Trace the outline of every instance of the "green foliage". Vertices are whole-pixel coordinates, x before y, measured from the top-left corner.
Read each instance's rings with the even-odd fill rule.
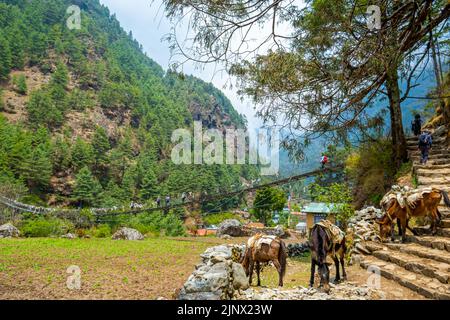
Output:
[[[12,57],[10,48],[9,43],[5,37],[1,34],[0,35],[0,81],[8,79],[9,73],[11,69],[12,65]]]
[[[271,187],[267,187],[257,191],[254,202],[253,215],[262,223],[267,224],[271,222],[272,214],[275,210],[276,211],[280,212],[284,207],[287,201],[286,193],[280,189]]]
[[[222,222],[229,219],[235,219],[241,221],[242,221],[242,219],[239,215],[228,212],[223,212],[225,213],[220,213],[207,215],[203,217],[203,222],[207,225],[218,225]]]
[[[57,106],[53,100],[51,95],[47,91],[43,90],[38,90],[31,93],[30,99],[26,106],[27,107],[29,123],[31,127],[35,128],[45,124],[48,128],[52,128],[56,126],[60,126],[63,122],[63,114]]]
[[[135,229],[144,234],[150,233],[156,235],[163,233],[167,236],[184,236],[186,231],[181,220],[175,215],[173,213],[166,215],[162,213],[151,213],[149,214],[142,214],[130,219],[129,221],[126,220],[121,222],[121,225],[127,226]]]
[[[83,167],[76,176],[76,181],[74,191],[74,199],[80,202],[81,204],[89,206],[94,205],[97,199],[97,197],[101,191],[101,186],[97,180],[93,176],[88,167]]]
[[[9,124],[0,116],[0,173],[20,184],[26,185],[31,193],[42,201],[54,196],[63,203],[71,202],[73,206],[84,205],[120,206],[133,201],[151,202],[158,196],[169,194],[174,198],[185,192],[200,194],[207,191],[226,192],[239,185],[241,176],[249,180],[258,176],[258,169],[250,166],[173,166],[170,157],[172,131],[179,128],[192,129],[192,115],[189,108],[194,105],[206,115],[213,110],[229,124],[241,128],[246,124],[244,118],[238,114],[224,94],[211,84],[191,76],[184,77],[164,70],[144,54],[141,47],[120,25],[115,17],[97,1],[88,1],[88,10],[82,9],[83,25],[81,30],[68,30],[65,24],[66,0],[45,1],[0,1],[0,74],[1,80],[8,78],[11,68],[23,69],[35,66],[51,80],[40,84],[39,89],[31,90],[26,107],[28,122],[22,126]],[[219,203],[205,203],[203,209],[226,210],[241,203],[242,197],[235,198]],[[48,129],[48,135],[38,141],[32,137],[43,127]],[[95,127],[90,120],[97,119],[98,112],[105,116]],[[52,176],[59,179],[56,187],[49,183]],[[27,88],[16,83],[18,91],[25,93]],[[82,119],[81,134],[78,121],[73,125],[74,120]],[[107,135],[105,121],[113,134]],[[70,180],[76,175],[75,186]],[[95,117],[89,117],[93,108]]]
[[[109,225],[105,224],[101,224],[97,226],[91,228],[87,233],[93,237],[98,238],[107,238],[111,237],[112,233],[111,227]]]
[[[25,75],[21,74],[21,75],[13,77],[12,82],[15,88],[16,92],[22,95],[26,95],[28,90],[26,82],[26,78]]]
[[[47,217],[33,217],[35,218],[26,219],[21,222],[19,229],[22,235],[26,237],[41,237],[60,236],[68,233],[74,231],[74,226],[70,222],[63,220],[55,218]]]
[[[342,183],[334,183],[326,187],[323,187],[315,183],[310,186],[311,195],[314,201],[323,202],[327,204],[332,212],[335,213],[336,220],[340,222],[344,226],[344,230],[346,229],[347,223],[350,218],[354,215],[354,208],[352,204],[353,200],[352,191],[346,184]]]
[[[345,165],[345,170],[347,175],[350,179],[354,197],[354,202],[356,209],[366,205],[378,205],[378,201],[383,196],[393,183],[396,172],[390,152],[391,148],[391,140],[383,137],[382,139],[368,143],[361,144],[358,148],[351,151],[347,158]]]

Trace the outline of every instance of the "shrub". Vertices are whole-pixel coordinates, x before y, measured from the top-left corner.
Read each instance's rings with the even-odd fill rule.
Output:
[[[55,218],[38,217],[34,219],[23,220],[19,228],[22,234],[26,237],[39,237],[60,236],[68,233],[74,231],[74,226],[70,222],[63,220]]]
[[[88,233],[90,235],[93,237],[98,238],[107,238],[111,236],[112,235],[112,231],[110,226],[106,224],[101,224],[99,225],[91,228]]]
[[[13,76],[12,81],[12,82],[14,86],[14,90],[18,93],[22,95],[26,95],[28,90],[26,82],[26,78],[25,75],[21,74],[23,75]]]
[[[224,212],[226,213],[220,213],[208,215],[203,218],[203,222],[207,225],[218,225],[222,222],[229,219],[234,219],[238,220],[242,222],[243,219],[239,215],[228,212]]]
[[[186,234],[185,229],[183,223],[176,215],[172,213],[167,215],[163,215],[162,213],[153,213],[149,214],[142,214],[132,218],[127,221],[122,221],[121,225],[136,229],[143,234],[147,234],[150,233],[155,234],[159,234],[163,232],[166,236],[170,236],[174,237],[179,236],[183,236]]]

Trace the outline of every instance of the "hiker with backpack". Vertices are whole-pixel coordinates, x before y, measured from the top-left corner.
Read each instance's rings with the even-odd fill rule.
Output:
[[[431,133],[427,131],[423,131],[421,135],[419,137],[419,149],[421,152],[421,157],[420,164],[426,164],[428,160],[429,154],[429,150],[431,149],[432,145],[432,138]]]
[[[326,154],[323,154],[321,160],[321,168],[324,169],[325,169],[325,165],[327,164],[329,160]]]
[[[419,136],[420,132],[421,134],[422,123],[423,123],[420,115],[418,114],[416,114],[415,117],[416,118],[412,121],[411,126],[413,132],[415,136]]]

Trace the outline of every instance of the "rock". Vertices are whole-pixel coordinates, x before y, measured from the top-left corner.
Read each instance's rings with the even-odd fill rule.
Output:
[[[246,275],[245,271],[241,264],[233,262],[232,265],[233,284],[233,288],[236,290],[245,290],[249,288],[249,280]]]
[[[217,236],[220,237],[224,235],[228,235],[232,237],[237,237],[245,235],[242,229],[242,225],[238,220],[234,219],[224,220],[220,225],[217,231]]]
[[[279,225],[277,225],[274,230],[274,235],[280,238],[283,238],[285,235],[286,234],[284,229],[283,226]]]
[[[219,237],[222,239],[227,240],[233,239],[232,238],[230,235],[226,234]]]
[[[288,256],[291,257],[301,257],[303,256],[310,251],[310,247],[308,242],[303,242],[305,243],[300,243],[288,244],[287,248],[288,250]]]
[[[138,231],[134,229],[125,227],[120,229],[112,236],[113,241],[114,240],[143,240],[144,238],[144,236]]]
[[[0,238],[6,238],[19,237],[20,233],[20,231],[10,223],[8,223],[1,226],[0,227]]]
[[[61,238],[68,239],[76,239],[77,237],[77,236],[71,233],[68,233],[68,234],[61,236]]]
[[[244,270],[240,263],[235,262],[236,256],[240,257],[245,249],[245,245],[222,245],[209,248],[201,255],[202,263],[197,266],[195,271],[191,274],[181,290],[177,298],[180,300],[228,300],[239,295],[239,290],[245,290],[249,288],[249,283]]]
[[[446,127],[443,125],[439,127],[434,131],[433,135],[435,138],[445,135],[447,132]]]
[[[264,288],[257,289],[252,287],[235,296],[236,300],[315,300],[369,300],[378,299],[382,296],[381,291],[365,286],[359,286],[349,283],[342,283],[335,285],[330,285],[331,288],[329,293],[325,293],[321,289],[298,287],[293,289],[283,290]]]

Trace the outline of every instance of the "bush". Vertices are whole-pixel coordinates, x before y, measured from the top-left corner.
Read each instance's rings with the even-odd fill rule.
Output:
[[[172,213],[166,216],[161,213],[153,213],[149,214],[142,214],[132,218],[127,221],[122,221],[121,225],[135,229],[144,234],[152,233],[153,234],[159,234],[163,233],[167,236],[171,236],[174,237],[179,236],[183,236],[186,234],[185,229],[183,223],[176,215]]]
[[[26,78],[25,75],[21,74],[23,75],[13,76],[12,81],[12,82],[14,86],[14,90],[18,93],[22,95],[26,95],[28,90],[26,82]]]
[[[111,236],[112,235],[112,231],[110,226],[106,224],[101,224],[99,225],[91,228],[88,233],[91,236],[97,238],[107,238]]]
[[[208,215],[203,218],[203,222],[207,225],[218,225],[224,221],[230,219],[234,219],[238,220],[242,222],[243,219],[239,215],[228,212],[224,213],[220,213]]]
[[[38,217],[38,218],[26,220],[22,221],[21,225],[19,228],[22,234],[26,237],[41,237],[60,236],[68,233],[74,231],[74,226],[70,222],[63,220],[55,218]]]

